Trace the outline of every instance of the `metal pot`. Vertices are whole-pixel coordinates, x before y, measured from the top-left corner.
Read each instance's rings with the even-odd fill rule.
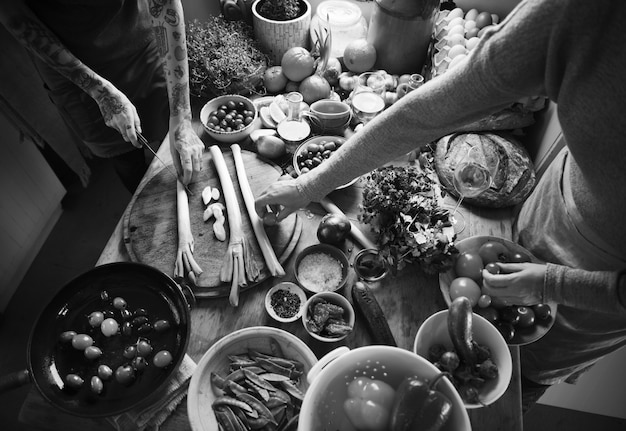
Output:
[[[76,277],[61,289],[44,309],[33,327],[29,338],[27,356],[27,369],[12,374],[0,379],[0,393],[32,381],[42,396],[54,406],[64,412],[83,417],[104,417],[120,414],[146,402],[152,396],[157,396],[164,392],[172,375],[178,368],[185,354],[189,338],[190,304],[180,286],[170,277],[156,269],[144,264],[123,262],[98,266]],[[146,310],[149,323],[159,319],[167,320],[170,325],[169,329],[157,331],[148,327],[139,332],[138,325],[128,332],[107,337],[102,333],[100,326],[91,327],[88,317],[93,311],[111,312],[118,323],[133,321],[141,312],[122,318],[121,311],[112,305],[116,297],[123,298],[127,303],[129,313],[140,308]],[[136,370],[135,377],[131,384],[120,384],[114,374],[109,380],[103,379],[103,391],[97,395],[90,387],[91,378],[97,374],[98,365],[106,364],[115,372],[119,366],[130,363],[133,359],[124,356],[124,350],[130,345],[137,344],[138,339],[147,339],[152,347],[152,353],[145,355],[147,365],[142,371]],[[102,355],[95,359],[88,359],[83,350],[72,347],[72,342],[62,342],[59,335],[70,330],[89,335],[93,338],[95,346],[101,347]],[[159,368],[153,364],[154,355],[161,350],[170,351],[172,359],[167,367]],[[73,390],[65,379],[68,374],[79,374],[85,383],[79,388]]]

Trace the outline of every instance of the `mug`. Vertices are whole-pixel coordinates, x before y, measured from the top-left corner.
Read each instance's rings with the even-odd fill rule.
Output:
[[[302,112],[302,116],[309,121],[314,132],[319,134],[326,133],[342,133],[345,128],[349,125],[352,117],[352,111],[349,105],[341,101],[328,99],[321,99],[311,104],[308,111]]]

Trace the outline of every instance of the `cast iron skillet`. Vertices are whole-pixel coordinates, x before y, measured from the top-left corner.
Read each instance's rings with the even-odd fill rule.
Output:
[[[28,370],[19,372],[12,376],[13,383],[5,385],[5,389],[17,386],[16,380],[23,384],[31,380],[45,399],[61,410],[74,415],[86,417],[102,417],[120,414],[141,404],[148,396],[161,393],[167,386],[170,377],[178,368],[185,354],[189,338],[189,304],[180,286],[164,273],[145,264],[124,262],[98,266],[78,276],[62,288],[45,308],[34,325],[29,339],[27,356]],[[111,310],[119,323],[124,321],[120,311],[112,306],[114,297],[124,297],[131,313],[139,308],[145,309],[151,322],[160,319],[167,319],[171,325],[168,330],[161,332],[151,331],[140,334],[134,329],[129,337],[121,334],[105,338],[99,327],[93,328],[87,323],[90,312]],[[136,373],[136,378],[131,385],[123,385],[114,378],[117,367],[131,362],[123,354],[126,347],[136,343],[140,337],[149,339],[154,351],[146,357],[148,365],[143,371]],[[71,343],[60,341],[59,334],[69,330],[92,335],[96,345],[103,350],[103,355],[95,360],[88,360],[83,352],[72,347]],[[98,364],[108,364],[114,374],[111,379],[103,382],[104,390],[98,396],[90,388],[91,376],[97,374]],[[152,359],[159,350],[169,350],[174,360],[165,368],[154,367]],[[70,373],[80,374],[85,382],[80,389],[71,389],[65,382],[65,376]]]

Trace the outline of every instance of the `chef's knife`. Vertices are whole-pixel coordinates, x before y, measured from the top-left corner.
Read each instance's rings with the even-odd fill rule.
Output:
[[[393,346],[398,346],[391,331],[386,318],[379,304],[370,288],[364,282],[357,281],[352,288],[351,293],[355,307],[361,314],[364,318],[366,325],[375,344],[379,344]]]
[[[166,169],[169,173],[175,177],[178,182],[180,179],[176,173],[165,163],[149,145],[147,140],[141,133],[137,132],[137,136],[139,141],[143,147],[147,148],[154,156]],[[182,180],[181,183],[186,190],[189,195],[193,194],[187,186],[182,183]]]

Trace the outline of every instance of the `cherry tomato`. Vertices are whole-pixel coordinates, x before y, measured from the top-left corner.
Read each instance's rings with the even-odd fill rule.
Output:
[[[533,326],[535,321],[535,314],[532,308],[524,306],[515,306],[514,309],[519,318],[517,325],[522,328],[527,328]]]
[[[500,316],[502,321],[516,325],[518,324],[520,320],[520,316],[517,312],[517,307],[509,306],[507,306],[500,310]]]
[[[544,303],[540,303],[542,304],[537,304],[532,306],[536,318],[541,321],[547,320],[550,318],[551,314],[551,309],[549,305]]]
[[[512,254],[509,258],[509,262],[516,263],[530,262],[530,258],[528,256],[518,252]]]
[[[488,241],[480,246],[478,253],[482,259],[485,264],[496,262],[507,262],[509,259],[509,254],[508,250],[505,245],[499,242],[495,241]]]
[[[456,277],[451,283],[449,289],[449,294],[452,301],[458,297],[463,296],[467,297],[470,301],[472,307],[476,306],[481,295],[481,290],[479,286],[475,281],[470,278],[466,277]]]
[[[490,296],[486,294],[483,294],[479,297],[478,302],[478,307],[483,308],[489,307],[491,304],[491,298]]]
[[[498,264],[494,262],[489,262],[485,267],[485,268],[489,273],[494,274],[499,274],[500,272],[500,268]]]
[[[351,382],[348,386],[348,397],[344,403],[344,411],[354,426],[361,431],[383,431],[387,429],[389,420],[389,415],[395,396],[395,391],[390,385],[383,381],[379,380],[375,380],[365,377],[359,377]]]
[[[458,277],[468,277],[478,283],[482,282],[482,270],[484,266],[482,259],[477,253],[463,252],[457,258],[455,262],[455,272]]]

